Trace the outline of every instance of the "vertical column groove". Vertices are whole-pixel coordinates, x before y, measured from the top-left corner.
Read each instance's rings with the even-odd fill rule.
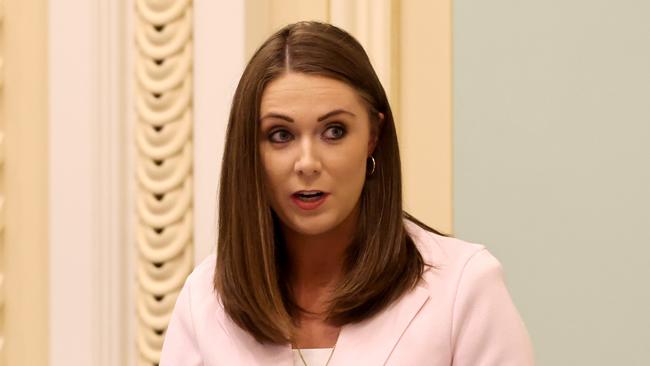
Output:
[[[192,73],[193,37],[192,4],[190,0],[136,0],[135,44],[137,49],[135,64],[137,121],[135,127],[135,143],[137,147],[136,177],[137,181],[136,204],[138,221],[136,227],[136,242],[138,255],[136,263],[137,285],[136,307],[138,316],[137,345],[140,365],[157,365],[166,328],[177,296],[187,276],[193,267],[192,168],[193,164],[192,131]]]
[[[387,94],[396,122],[396,127],[399,134],[400,124],[400,75],[399,62],[400,54],[399,43],[400,25],[399,20],[400,12],[400,3],[396,0],[329,0],[329,22],[349,32],[360,42],[366,51],[381,82]]]

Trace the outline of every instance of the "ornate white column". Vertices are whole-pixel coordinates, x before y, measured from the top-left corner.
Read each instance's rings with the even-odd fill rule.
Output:
[[[138,256],[136,262],[137,282],[137,346],[140,365],[153,365],[158,364],[165,331],[176,299],[185,279],[194,266],[192,238],[193,228],[192,203],[193,199],[192,92],[193,37],[192,5],[190,0],[136,0],[135,42],[137,50],[135,60],[136,86],[135,91],[137,118],[135,129],[135,143],[137,147],[136,168],[137,186],[136,190],[137,224],[135,228]]]

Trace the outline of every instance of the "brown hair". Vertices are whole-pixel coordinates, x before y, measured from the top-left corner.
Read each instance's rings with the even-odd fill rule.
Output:
[[[346,83],[356,89],[368,106],[374,131],[379,134],[373,155],[376,161],[376,168],[371,178],[366,179],[361,195],[357,231],[347,253],[344,278],[333,293],[328,309],[328,321],[338,325],[360,321],[373,316],[412,288],[421,277],[425,264],[413,241],[404,230],[404,217],[431,231],[435,231],[403,212],[400,158],[393,116],[384,90],[362,46],[349,34],[331,25],[315,22],[299,22],[285,27],[270,37],[256,52],[245,69],[235,93],[229,120],[220,182],[218,244],[214,285],[226,312],[233,321],[260,342],[281,343],[290,342],[295,325],[294,320],[300,309],[293,301],[286,276],[286,254],[278,218],[269,205],[259,149],[259,112],[262,93],[269,82],[288,72],[297,72],[330,77]],[[383,113],[384,119],[379,127],[378,112]]]

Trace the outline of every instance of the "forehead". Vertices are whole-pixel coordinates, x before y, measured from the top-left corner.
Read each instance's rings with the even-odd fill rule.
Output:
[[[316,114],[329,111],[337,108],[341,108],[359,111],[365,109],[361,98],[355,89],[343,82],[332,78],[316,75],[310,75],[302,73],[287,73],[269,83],[266,87],[262,95],[260,108],[262,114],[269,112],[300,113],[312,112]]]

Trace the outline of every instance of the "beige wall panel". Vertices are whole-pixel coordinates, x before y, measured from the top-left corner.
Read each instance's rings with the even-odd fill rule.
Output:
[[[5,288],[4,282],[5,274],[5,240],[4,235],[6,210],[5,205],[6,194],[5,193],[5,170],[4,163],[5,143],[4,139],[6,128],[4,109],[4,96],[2,91],[4,78],[4,58],[5,54],[4,47],[4,28],[2,14],[5,5],[0,1],[0,366],[6,365],[4,348],[5,342],[5,328],[4,324],[5,320],[4,302]]]
[[[245,19],[245,63],[249,60],[253,54],[262,43],[271,33],[271,19],[270,14],[271,4],[271,0],[245,0],[245,7],[244,11]]]
[[[329,18],[329,4],[328,0],[312,0],[306,1],[302,0],[246,0],[245,4],[246,26],[246,61],[250,58],[255,51],[267,37],[287,24],[299,21],[308,20],[327,21]]]
[[[311,0],[307,1],[301,0],[272,0],[271,14],[271,22],[270,24],[272,32],[290,23],[305,20],[310,20],[327,21],[329,17],[328,2],[327,0]]]
[[[451,91],[451,0],[439,0],[427,2],[414,0],[401,1],[401,35],[400,82],[401,86],[399,127],[404,179],[405,209],[425,222],[442,231],[452,233],[452,206]]]
[[[4,310],[6,337],[4,359],[6,365],[48,365],[48,298],[47,275],[48,271],[47,170],[48,133],[47,120],[47,47],[46,43],[47,15],[47,4],[46,0],[22,1],[14,0],[4,2],[4,19],[2,25],[4,41],[4,82],[0,95],[4,103],[3,123],[5,130],[5,160],[4,169],[6,201],[4,240],[5,301]]]

